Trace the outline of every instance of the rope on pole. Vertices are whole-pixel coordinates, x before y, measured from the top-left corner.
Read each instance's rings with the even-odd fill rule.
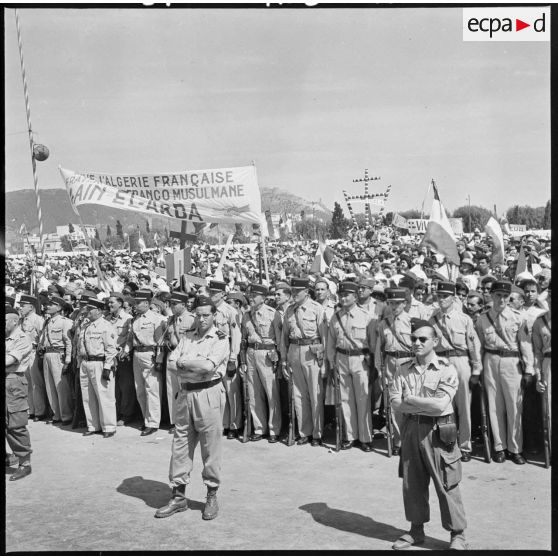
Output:
[[[44,261],[43,222],[37,171],[36,162],[33,151],[34,143],[31,119],[31,115],[29,97],[23,51],[22,37],[18,13],[18,9],[15,9],[15,18],[17,34],[21,68],[25,101],[26,107],[26,114],[31,155],[35,194],[36,200],[36,204],[39,226],[39,243],[41,254],[41,260]]]
[[[349,200],[350,199],[345,191],[343,189],[343,193],[345,200],[353,225],[353,226],[358,228],[358,223],[357,223],[355,215]]]

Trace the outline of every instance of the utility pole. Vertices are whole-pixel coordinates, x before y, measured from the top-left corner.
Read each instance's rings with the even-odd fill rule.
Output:
[[[368,182],[382,179],[379,177],[369,177],[368,173],[368,169],[365,169],[363,178],[353,179],[353,183],[357,183],[364,182],[365,188],[364,195],[366,198],[369,194],[368,186]],[[365,225],[367,229],[370,224],[371,214],[370,204],[367,199],[365,206],[365,218],[366,220]]]

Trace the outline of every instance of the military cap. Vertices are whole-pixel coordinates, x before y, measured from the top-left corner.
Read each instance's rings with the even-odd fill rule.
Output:
[[[209,285],[209,290],[216,291],[225,292],[226,290],[226,283],[223,281],[214,280],[210,280]]]
[[[146,300],[150,301],[152,297],[152,293],[151,291],[143,290],[139,290],[135,292],[134,297],[137,301]]]
[[[227,300],[236,300],[240,301],[243,306],[247,303],[245,296],[240,292],[234,292],[227,295]]]
[[[65,300],[59,296],[53,295],[48,299],[47,304],[47,305],[54,304],[59,306],[63,309],[67,304]]]
[[[283,281],[280,281],[275,284],[276,291],[278,289],[289,289],[291,288],[289,284],[287,282]]]
[[[105,309],[105,302],[92,297],[90,297],[87,303],[87,307],[88,306],[100,309]]]
[[[438,293],[442,293],[454,295],[456,291],[456,286],[453,282],[447,281],[439,281],[437,285],[437,288],[436,292]]]
[[[358,286],[360,286],[355,283],[350,281],[344,281],[339,284],[338,289],[339,293],[346,292],[350,292],[354,293],[357,292]]]
[[[370,288],[372,289],[376,283],[376,282],[373,278],[367,277],[369,278],[363,277],[358,282],[358,287],[365,287]]]
[[[397,288],[388,288],[386,289],[385,290],[386,300],[401,301],[405,301],[406,299],[406,291],[405,289]]]
[[[260,294],[264,296],[267,296],[269,292],[269,289],[264,285],[253,283],[249,285],[249,289],[250,293],[255,294]]]
[[[5,308],[5,313],[6,315],[13,314],[20,316],[19,315],[18,311],[11,305],[6,305]]]
[[[402,278],[399,281],[398,286],[401,288],[407,288],[411,290],[414,289],[416,282],[416,278],[407,273],[404,273]]]
[[[309,287],[309,279],[307,278],[297,278],[293,277],[291,280],[291,288],[294,289],[304,289]]]
[[[491,288],[491,293],[498,292],[502,292],[508,295],[511,294],[512,287],[512,283],[510,281],[502,280],[497,280],[499,281],[494,281]]]
[[[25,303],[36,305],[37,303],[37,298],[31,295],[26,294],[22,294],[20,297],[20,304],[24,304]]]
[[[523,289],[516,285],[512,285],[511,289],[511,293],[516,293],[520,295],[521,297],[525,298],[525,292]]]
[[[123,304],[124,300],[124,296],[122,293],[112,291],[114,292],[110,292],[109,298],[112,297],[112,298],[116,298],[122,302]]]
[[[196,300],[195,306],[196,308],[202,306],[213,306],[214,304],[210,297],[204,296],[198,296]]]
[[[150,301],[150,305],[156,305],[162,312],[165,308],[165,306],[164,302],[163,302],[157,298],[152,298]]]
[[[7,296],[5,298],[5,303],[6,307],[15,305],[15,297]]]
[[[426,320],[421,319],[417,318],[411,318],[410,323],[411,321],[411,331],[412,333],[417,330],[424,327],[428,327],[432,329],[434,329],[432,325]]]
[[[189,295],[186,293],[178,291],[175,291],[171,293],[170,298],[171,303],[173,302],[177,302],[186,304],[187,303],[189,299]]]
[[[124,286],[126,287],[133,291],[137,291],[139,288],[139,287],[136,282],[130,281]]]

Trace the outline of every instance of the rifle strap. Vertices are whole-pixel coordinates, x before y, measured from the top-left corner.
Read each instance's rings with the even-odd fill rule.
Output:
[[[486,315],[489,321],[493,327],[496,333],[502,340],[505,344],[508,349],[512,351],[512,349],[509,343],[504,336],[500,329],[496,324],[489,312],[487,312]]]
[[[346,339],[352,344],[354,348],[359,350],[361,349],[355,342],[348,334],[344,325],[341,320],[340,311],[341,310],[339,310],[335,312],[335,316],[341,328]]]
[[[544,322],[549,331],[551,331],[551,325],[548,319],[548,314],[546,313],[542,315],[542,319]]]
[[[393,326],[389,318],[390,317],[386,317],[386,322],[388,326],[388,327],[391,331],[400,344],[405,350],[410,351],[412,350],[412,347],[406,343],[400,335]]]
[[[258,342],[262,342],[263,341],[262,338],[257,329],[256,324],[253,318],[252,312],[251,310],[247,312],[248,320],[251,322],[254,329],[255,334],[258,336],[259,340]]]
[[[300,321],[300,316],[299,318],[298,311],[299,307],[294,307],[293,310],[294,315],[297,325],[299,328],[301,332],[302,337],[305,339],[307,339],[307,337],[304,332],[303,327],[303,326]]]
[[[443,338],[448,342],[452,349],[456,350],[457,349],[451,340],[450,336],[445,328],[439,319],[439,315],[435,313],[434,318],[439,328]]]

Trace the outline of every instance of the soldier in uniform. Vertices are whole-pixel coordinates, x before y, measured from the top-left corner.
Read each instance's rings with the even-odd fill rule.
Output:
[[[6,439],[11,450],[19,462],[18,469],[10,477],[10,481],[14,481],[31,474],[30,456],[32,452],[29,433],[27,428],[28,418],[28,388],[25,374],[29,365],[28,361],[33,351],[31,341],[18,325],[19,315],[13,307],[5,306],[6,328],[5,355],[6,369],[5,389],[6,393],[5,409],[6,423]]]
[[[385,386],[387,386],[403,361],[407,360],[413,356],[411,340],[411,318],[406,310],[408,289],[396,288],[389,288],[385,290],[388,309],[386,317],[379,323],[376,344],[376,349],[374,353],[375,365]],[[394,443],[393,454],[398,456],[400,445],[400,424],[401,418],[396,409],[392,409],[393,415]]]
[[[230,355],[230,344],[227,336],[214,325],[216,309],[212,300],[206,297],[199,297],[196,309],[196,327],[185,334],[169,357],[175,363],[180,384],[177,400],[176,420],[169,471],[169,477],[172,493],[169,503],[156,511],[155,517],[163,518],[188,509],[185,492],[193,466],[193,458],[197,444],[200,443],[203,465],[202,478],[207,487],[207,498],[202,517],[206,520],[213,520],[218,514],[217,492],[221,481],[222,444],[222,424],[225,401],[224,387],[222,381]]]
[[[356,304],[357,283],[343,281],[339,286],[339,292],[342,308],[335,313],[329,324],[329,330],[327,338],[327,356],[331,368],[338,369],[342,408],[347,437],[342,444],[341,449],[350,449],[359,440],[362,451],[372,452],[371,379],[373,360],[372,352],[375,346],[377,320],[371,318],[369,313]]]
[[[372,278],[366,278],[362,277],[358,283],[357,300],[358,305],[366,311],[367,311],[371,319],[375,319],[378,320],[384,317],[384,315],[386,308],[385,304],[372,296],[374,285],[375,287],[376,281]]]
[[[26,372],[26,376],[28,383],[29,418],[34,420],[34,422],[45,419],[47,414],[47,395],[43,373],[39,368],[36,350],[40,334],[44,326],[44,319],[36,313],[37,298],[27,294],[22,294],[19,301],[21,318],[20,322],[20,326],[22,330],[28,337],[32,344],[33,351],[29,358],[29,367]]]
[[[246,372],[242,371],[242,380],[248,382],[248,390],[250,397],[250,410],[252,418],[253,430],[250,441],[261,441],[262,436],[269,433],[268,443],[278,442],[281,431],[281,408],[279,396],[279,388],[275,371],[279,358],[275,342],[276,335],[274,325],[275,310],[263,302],[268,294],[268,289],[264,285],[256,284],[249,285],[248,296],[251,308],[243,316],[241,329],[242,337],[246,344]]]
[[[532,334],[534,357],[534,368],[537,381],[536,386],[538,392],[542,394],[547,393],[548,400],[549,424],[550,429],[552,424],[551,417],[552,404],[551,401],[551,333],[551,285],[549,284],[547,291],[549,310],[545,313],[537,317],[533,325]],[[552,438],[550,430],[549,432],[550,439]]]
[[[180,387],[176,371],[176,361],[169,359],[170,353],[177,347],[180,340],[186,332],[192,329],[194,325],[194,315],[185,308],[188,302],[188,294],[174,291],[171,295],[170,301],[171,309],[173,314],[169,320],[164,339],[163,340],[167,350],[166,377],[166,383],[167,397],[171,427],[168,433],[174,433],[176,417],[176,398]]]
[[[62,309],[66,303],[60,296],[53,296],[46,302],[48,318],[44,326],[39,339],[39,345],[44,351],[44,360],[43,369],[48,399],[53,412],[52,424],[57,424],[68,425],[72,423],[73,412],[72,403],[72,396],[69,383],[66,377],[71,371],[70,367],[72,354],[72,342],[69,335],[72,325],[70,320],[62,316]]]
[[[117,354],[115,359],[116,369],[114,375],[116,407],[117,417],[117,426],[122,426],[128,424],[133,420],[137,403],[137,398],[135,390],[133,369],[132,362],[129,355],[125,354],[125,350],[130,333],[130,328],[133,317],[123,309],[124,299],[124,295],[118,292],[111,292],[108,301],[109,311],[104,318],[115,328],[117,336],[116,341]]]
[[[436,297],[439,305],[428,322],[434,327],[439,343],[435,350],[438,356],[447,358],[457,371],[458,377],[458,388],[453,401],[454,409],[458,418],[459,444],[462,454],[462,461],[467,462],[471,460],[472,445],[471,440],[471,389],[479,384],[482,367],[480,348],[480,342],[471,318],[463,313],[455,303],[455,284],[447,281],[440,281],[437,285]]]
[[[240,324],[236,310],[225,301],[226,282],[211,280],[209,284],[209,291],[211,299],[216,307],[215,326],[226,335],[230,343],[230,352],[227,367],[227,372],[223,378],[226,395],[226,404],[223,419],[223,427],[228,436],[234,437],[242,423],[242,400],[241,379],[237,371],[241,337]]]
[[[484,381],[487,395],[489,412],[494,444],[494,462],[503,463],[506,459],[505,450],[507,449],[513,462],[519,465],[525,464],[525,460],[521,454],[523,447],[522,416],[522,390],[524,386],[528,387],[533,382],[533,351],[526,322],[522,314],[507,305],[512,285],[510,281],[495,281],[492,288],[493,307],[486,313],[479,316],[476,327],[483,349],[483,359]]]
[[[124,355],[133,350],[133,364],[134,380],[138,401],[140,405],[144,421],[141,436],[147,436],[157,432],[160,424],[161,412],[161,375],[160,364],[157,360],[158,356],[158,345],[163,335],[166,322],[166,317],[149,310],[151,295],[145,291],[137,291],[135,295],[136,305],[136,316],[130,326],[130,331]]]
[[[80,363],[80,382],[87,424],[87,431],[82,435],[87,436],[102,432],[105,439],[115,435],[117,422],[116,413],[115,386],[113,370],[115,366],[115,359],[117,352],[117,335],[116,328],[103,317],[105,302],[90,298],[88,302],[89,316],[89,321],[86,326],[81,329],[78,340],[78,351]]]
[[[281,352],[282,374],[287,379],[293,373],[293,393],[296,417],[298,422],[300,437],[297,443],[301,445],[308,443],[311,436],[315,446],[319,445],[322,439],[323,425],[323,363],[325,355],[326,329],[323,306],[309,298],[309,280],[305,278],[293,278],[291,284],[294,301],[285,311],[282,333]]]
[[[417,318],[425,320],[428,320],[433,310],[415,298],[414,294],[415,287],[417,283],[416,279],[408,273],[405,273],[398,283],[398,287],[407,289],[406,296],[407,304],[405,310],[411,318]]]
[[[458,484],[461,480],[461,451],[456,443],[457,433],[452,404],[452,400],[458,388],[457,370],[446,358],[436,356],[434,349],[439,343],[433,326],[424,320],[412,319],[412,340],[415,357],[402,362],[390,383],[390,398],[392,407],[403,415],[400,475],[403,479],[403,496],[406,518],[411,524],[411,530],[394,542],[393,549],[398,550],[424,543],[424,524],[430,521],[429,484],[432,479],[438,497],[443,528],[451,533],[450,550],[468,550],[465,538],[466,518]]]

